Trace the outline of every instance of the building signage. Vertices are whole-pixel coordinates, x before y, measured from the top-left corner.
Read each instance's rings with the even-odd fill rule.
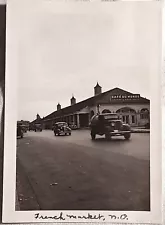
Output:
[[[110,100],[130,100],[139,99],[140,97],[140,95],[138,94],[134,94],[136,95],[112,95],[110,98]]]

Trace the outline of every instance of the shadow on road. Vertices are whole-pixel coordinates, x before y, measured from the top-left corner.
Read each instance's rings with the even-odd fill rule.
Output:
[[[128,142],[132,140],[130,139],[131,140],[122,139],[122,136],[119,140],[119,138],[112,138],[108,140],[105,138],[97,138],[94,140],[90,140],[93,142]]]

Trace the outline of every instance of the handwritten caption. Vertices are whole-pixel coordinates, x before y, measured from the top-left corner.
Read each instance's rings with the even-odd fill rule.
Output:
[[[99,221],[114,220],[119,220],[124,221],[128,220],[128,218],[127,214],[122,214],[118,216],[112,214],[106,215],[106,216],[99,213],[97,214],[88,213],[83,215],[81,212],[81,215],[73,214],[65,214],[62,212],[59,213],[59,214],[51,216],[43,215],[39,213],[36,213],[34,216],[36,220],[41,220],[45,221],[49,220],[56,221],[60,221],[77,220],[86,220],[84,221],[93,220]]]

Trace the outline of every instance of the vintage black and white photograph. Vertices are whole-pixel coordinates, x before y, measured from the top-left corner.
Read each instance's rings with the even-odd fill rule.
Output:
[[[5,158],[5,170],[4,183],[11,190],[10,195],[14,202],[14,209],[10,206],[12,212],[20,213],[20,218],[13,215],[13,222],[28,222],[56,222],[52,219],[60,218],[60,222],[69,220],[83,222],[87,219],[97,222],[111,221],[124,222],[148,221],[150,216],[154,215],[155,221],[159,221],[161,217],[161,123],[160,96],[161,48],[161,7],[160,2],[102,2],[73,2],[43,1],[13,0],[8,3],[7,35],[6,95],[10,89],[10,94],[6,101]],[[9,207],[7,190],[5,186],[4,190],[4,203]],[[4,205],[4,217],[7,222],[12,220],[7,216],[7,206]],[[14,185],[8,179],[11,175]],[[56,211],[61,212],[56,214],[48,214]],[[24,217],[21,213],[29,212]],[[136,221],[132,220],[136,214]],[[89,213],[94,211],[94,215]],[[76,214],[80,211],[80,215]]]

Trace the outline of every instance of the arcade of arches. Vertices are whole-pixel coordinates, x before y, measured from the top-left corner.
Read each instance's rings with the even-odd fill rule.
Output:
[[[106,109],[101,110],[101,113],[116,113],[118,114],[120,119],[125,123],[127,123],[131,125],[132,126],[143,126],[147,124],[149,122],[150,118],[150,113],[148,109],[147,108],[143,108],[140,110],[136,111],[135,109],[128,107],[123,107],[115,111],[111,110],[104,108]],[[66,122],[69,124],[75,124],[78,128],[83,127],[88,127],[90,123],[90,119],[94,116],[95,113],[94,110],[90,110],[89,113],[79,114],[75,114],[63,116],[60,117],[55,119],[46,121],[45,125],[45,129],[51,129],[52,125],[56,122],[57,122],[61,121]]]
[[[113,113],[116,113],[118,114],[121,120],[125,123],[127,123],[133,126],[142,126],[149,122],[150,118],[150,113],[148,109],[146,108],[142,108],[141,110],[137,111],[129,107],[124,107],[119,109],[115,112],[113,110]],[[101,113],[106,113],[111,112],[110,110],[106,109],[105,109],[101,111],[103,112]]]
[[[62,121],[67,122],[70,126],[75,125],[79,128],[89,127],[91,119],[95,114],[102,113],[117,113],[119,117],[124,123],[128,123],[132,126],[136,126],[143,127],[149,123],[150,119],[150,100],[142,97],[141,98],[140,94],[136,94],[130,93],[124,90],[117,87],[103,93],[101,87],[98,83],[94,88],[94,96],[80,102],[76,103],[76,99],[72,96],[70,106],[62,108],[60,104],[57,105],[57,110],[52,113],[42,120],[42,122],[47,129],[51,129],[54,123]]]
[[[116,113],[118,114],[120,119],[125,123],[127,123],[131,125],[132,126],[143,126],[150,122],[150,113],[148,109],[147,108],[143,108],[139,110],[136,110],[132,108],[128,107],[123,107],[115,111],[107,109],[106,108],[101,110],[100,112],[103,113]],[[70,115],[61,116],[52,120],[52,119],[45,121],[44,125],[45,129],[51,129],[52,125],[56,122],[57,122],[61,121],[66,122],[69,124],[75,124],[78,128],[83,127],[88,127],[90,123],[91,118],[93,117],[95,113],[94,110],[88,110],[90,111],[85,113],[79,114],[81,113],[77,114],[77,113]]]

